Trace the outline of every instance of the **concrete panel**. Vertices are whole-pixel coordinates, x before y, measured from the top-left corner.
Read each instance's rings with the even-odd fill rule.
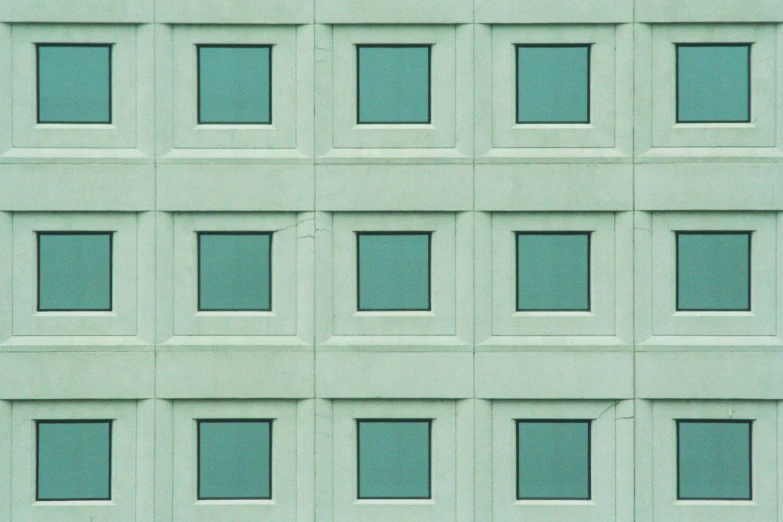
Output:
[[[475,0],[475,22],[480,23],[519,24],[524,23],[531,24],[554,23],[616,23],[629,22],[633,20],[633,0],[582,0],[575,2],[565,2],[557,0]]]
[[[6,0],[7,17],[2,19],[13,22],[92,23],[151,23],[153,19],[153,2],[146,0],[74,0],[62,1],[40,0]],[[0,8],[0,14],[6,15],[2,8]]]
[[[551,352],[487,353],[475,353],[476,398],[511,399],[624,399],[633,397],[633,355],[629,353],[555,353]]]
[[[398,0],[391,2],[380,2],[376,0],[316,0],[316,22],[323,24],[348,24],[369,23],[400,24],[404,23],[417,24],[445,24],[468,23],[473,22],[473,0],[450,0],[446,9],[442,0]]]
[[[771,22],[783,20],[783,3],[777,0],[749,0],[741,2],[734,0],[712,0],[708,2],[700,0],[635,0],[635,22],[656,22],[671,23],[694,22],[700,23],[721,22]]]
[[[157,175],[157,202],[159,210],[178,211],[298,211],[314,210],[313,166],[290,166],[268,165],[261,166],[211,165],[159,165]]]
[[[677,353],[663,353],[641,352],[636,354],[636,389],[638,398],[673,399],[783,399],[783,353],[748,352],[744,353],[732,352],[709,353],[699,352]]]
[[[565,210],[572,211],[585,210],[608,211],[631,210],[633,206],[633,169],[631,165],[588,164],[566,165],[541,165],[519,164],[515,165],[477,165],[475,170],[476,210],[491,211],[552,211]]]
[[[161,23],[204,24],[294,24],[313,23],[314,4],[313,0],[201,0],[194,2],[187,0],[157,0],[155,4],[156,22]]]
[[[83,352],[49,353],[38,352],[34,353],[0,353],[0,398],[5,399],[133,399],[152,398],[154,393],[154,359],[152,352]]]
[[[0,164],[0,209],[18,211],[141,211],[154,209],[154,167],[150,165],[85,165],[63,164]]]
[[[329,398],[470,398],[473,394],[473,355],[469,353],[360,353],[330,352],[316,354],[316,393],[318,397]]]
[[[214,352],[166,352],[157,354],[156,381],[157,396],[161,398],[307,398],[313,396],[313,354],[304,352],[292,353]]]
[[[715,163],[711,164],[667,164],[663,165],[641,164],[636,166],[635,175],[635,204],[637,210],[783,210],[783,170],[778,164],[758,164]]]
[[[324,211],[414,211],[418,210],[445,211],[471,210],[473,206],[473,182],[472,167],[463,165],[439,166],[407,165],[392,166],[372,165],[317,165],[316,170],[316,209]]]

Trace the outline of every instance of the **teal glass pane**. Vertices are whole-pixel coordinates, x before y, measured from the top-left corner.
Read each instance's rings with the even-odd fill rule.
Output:
[[[358,235],[358,262],[359,310],[430,310],[430,289],[429,234],[375,234],[363,233]]]
[[[590,440],[589,421],[577,422],[543,421],[539,422],[518,422],[517,499],[590,499]]]
[[[517,46],[517,123],[588,123],[590,118],[589,113],[589,57],[590,47],[585,45],[576,46]]]
[[[38,310],[46,311],[112,310],[111,285],[111,233],[85,234],[56,234],[40,233],[38,237],[39,248],[38,271]]]
[[[199,238],[199,310],[262,311],[271,309],[270,251],[271,247],[271,234],[222,234],[200,233]]]
[[[746,233],[721,233],[717,234],[677,233],[677,310],[750,310],[750,235]]]
[[[746,122],[750,120],[750,79],[749,75],[750,45],[677,45],[677,122]]]
[[[111,422],[38,422],[37,427],[38,436],[37,449],[37,500],[110,500],[110,450]]]
[[[266,499],[271,498],[271,421],[199,421],[198,474],[198,499],[240,499],[245,498]]]
[[[111,47],[107,45],[86,46],[66,45],[37,45],[38,59],[38,123],[111,123]]]
[[[428,123],[430,119],[430,46],[385,47],[369,46],[358,46],[358,123]]]
[[[518,233],[517,238],[517,310],[589,310],[589,233],[563,234],[540,234]]]
[[[747,422],[700,422],[678,421],[678,499],[724,499],[751,500],[751,424]]]
[[[358,421],[358,460],[358,498],[430,498],[430,421]]]
[[[266,124],[271,123],[271,48],[255,46],[200,46],[198,50],[199,56],[198,79],[198,123],[215,123]]]

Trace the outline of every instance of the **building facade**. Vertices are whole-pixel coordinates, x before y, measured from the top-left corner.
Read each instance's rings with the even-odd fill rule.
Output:
[[[630,522],[769,522],[783,519],[783,3],[777,0],[587,0],[576,2],[517,0],[73,0],[66,2],[4,0],[0,13],[0,520],[19,522],[273,521],[278,522]]]

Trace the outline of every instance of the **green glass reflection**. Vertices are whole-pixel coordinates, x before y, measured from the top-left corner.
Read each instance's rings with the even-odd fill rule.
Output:
[[[750,306],[750,233],[722,233],[714,234],[692,233],[677,233],[677,310],[749,310]]]
[[[678,421],[678,499],[724,499],[751,500],[751,451],[750,447],[751,427],[750,422],[704,422]]]
[[[271,48],[255,46],[200,46],[198,50],[199,54],[198,87],[198,123],[224,124],[229,123],[256,124],[271,124]]]
[[[430,425],[429,421],[358,421],[358,455],[359,461],[358,498],[430,498]]]
[[[198,499],[238,499],[247,498],[266,499],[271,498],[271,421],[199,421],[198,476]]]
[[[589,310],[589,233],[542,234],[538,233],[518,233],[517,238],[517,310]]]
[[[262,311],[271,309],[271,268],[270,263],[271,235],[266,233],[199,233],[199,310],[210,311]]]
[[[383,234],[361,233],[358,237],[358,283],[359,287],[358,306],[359,310],[428,310],[430,306],[430,288],[429,234]]]
[[[585,45],[573,46],[517,46],[517,123],[589,123],[589,59],[590,47]]]
[[[406,46],[402,47],[358,46],[358,123],[428,123],[430,119],[430,46]]]
[[[110,450],[111,422],[37,422],[37,500],[110,500]]]
[[[748,122],[750,118],[750,90],[749,77],[750,45],[677,45],[677,122]]]
[[[38,310],[46,311],[112,310],[111,286],[111,233],[62,234],[40,233],[38,237],[39,250],[38,269]]]
[[[37,48],[38,86],[38,123],[111,123],[111,65],[111,45],[47,45],[39,44]]]
[[[590,499],[590,476],[589,463],[590,440],[589,421],[570,422],[554,421],[546,421],[526,422],[517,423],[518,430],[517,499]]]

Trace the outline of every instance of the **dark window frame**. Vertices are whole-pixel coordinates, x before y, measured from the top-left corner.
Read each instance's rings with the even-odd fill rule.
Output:
[[[531,500],[556,500],[575,501],[592,500],[592,426],[594,419],[562,419],[550,418],[534,419],[528,418],[526,419],[515,419],[515,452],[516,456],[515,465],[515,499],[524,501]],[[587,480],[587,497],[519,497],[519,484],[520,480],[519,471],[520,464],[519,441],[519,426],[523,423],[527,424],[538,423],[554,423],[587,424],[587,465],[588,469]]]
[[[356,418],[356,500],[419,500],[432,499],[432,434],[433,418],[393,418],[389,419],[381,418]],[[413,423],[428,424],[428,495],[419,497],[377,497],[361,496],[361,477],[360,473],[361,453],[361,423]]]
[[[675,123],[680,124],[688,124],[723,123],[727,124],[740,123],[750,123],[752,120],[752,67],[751,65],[752,57],[751,48],[754,42],[708,42],[706,43],[675,43]],[[680,113],[679,58],[679,51],[681,47],[747,47],[748,98],[747,103],[748,118],[744,120],[680,120]]]
[[[196,44],[196,117],[198,125],[273,125],[273,50],[274,44]],[[268,111],[269,117],[268,121],[250,122],[244,121],[240,122],[228,121],[222,121],[218,122],[210,121],[202,121],[201,112],[201,48],[264,48],[268,50],[269,56],[269,67],[268,76],[269,92]]]
[[[753,469],[752,465],[753,457],[753,419],[675,419],[676,455],[676,464],[677,500],[692,501],[711,500],[734,501],[749,501],[753,500]],[[680,475],[680,424],[683,423],[716,423],[727,424],[731,423],[748,425],[748,446],[749,492],[749,498],[732,498],[682,497],[680,491],[681,482]]]
[[[433,231],[355,231],[356,241],[356,310],[359,312],[413,312],[432,311],[432,239]],[[428,308],[379,309],[375,308],[361,308],[361,301],[360,254],[361,236],[365,235],[428,235],[428,260],[427,267],[428,275],[427,279],[428,291]]]
[[[546,44],[525,43],[523,44],[515,44],[515,98],[515,123],[536,125],[541,124],[550,124],[554,125],[565,124],[591,124],[591,79],[592,57],[592,49],[593,43],[568,43]],[[587,116],[586,120],[565,121],[528,121],[519,119],[519,103],[520,85],[519,54],[520,48],[587,48],[587,75],[586,79],[587,85]]]
[[[754,231],[750,230],[683,230],[675,232],[675,311],[692,312],[747,312],[752,310],[752,239]],[[747,274],[748,286],[748,307],[744,309],[704,309],[688,308],[684,309],[680,307],[680,262],[679,241],[680,235],[746,235],[748,238],[748,270]]]
[[[356,50],[356,125],[427,125],[432,123],[432,49],[434,44],[379,44],[355,44]],[[428,52],[428,65],[427,86],[428,98],[427,102],[428,108],[427,121],[361,121],[360,94],[360,70],[361,64],[360,57],[362,48],[427,48]]]
[[[59,42],[44,42],[35,44],[36,50],[36,124],[43,124],[86,125],[111,124],[113,120],[113,108],[112,104],[113,90],[113,81],[112,59],[114,43],[81,43]],[[41,77],[40,64],[40,51],[41,47],[103,47],[108,48],[108,120],[104,121],[79,121],[75,122],[55,121],[42,121],[40,117],[40,81]]]
[[[196,248],[196,270],[197,286],[196,290],[197,308],[197,312],[271,312],[273,308],[273,276],[272,253],[274,232],[254,231],[197,231]],[[201,303],[201,286],[202,282],[201,265],[201,235],[222,235],[269,236],[268,271],[269,307],[265,309],[223,309],[211,308],[203,309]]]
[[[273,496],[273,425],[275,419],[271,418],[205,418],[196,420],[196,500],[271,500]],[[269,495],[265,497],[205,497],[201,496],[201,424],[205,422],[210,423],[263,423],[268,425],[269,433],[269,467],[268,471]]]
[[[113,279],[114,273],[113,261],[114,253],[114,235],[115,231],[64,231],[60,230],[52,231],[36,231],[36,311],[41,312],[106,312],[113,311],[114,297]],[[109,308],[105,309],[42,309],[40,305],[41,295],[41,275],[40,264],[41,260],[40,239],[42,235],[109,235]]]
[[[113,419],[41,419],[35,421],[36,442],[35,455],[35,470],[36,474],[35,483],[35,501],[58,502],[83,501],[106,501],[112,499],[112,460]],[[83,498],[53,499],[41,498],[39,492],[40,466],[40,432],[39,428],[40,424],[98,424],[108,424],[108,497],[104,498]]]
[[[588,312],[592,310],[592,272],[591,268],[592,254],[592,235],[594,231],[515,231],[515,264],[514,268],[515,286],[515,302],[514,304],[516,312]],[[587,235],[587,308],[565,309],[523,309],[519,308],[519,237],[522,235],[569,235],[576,236]]]

